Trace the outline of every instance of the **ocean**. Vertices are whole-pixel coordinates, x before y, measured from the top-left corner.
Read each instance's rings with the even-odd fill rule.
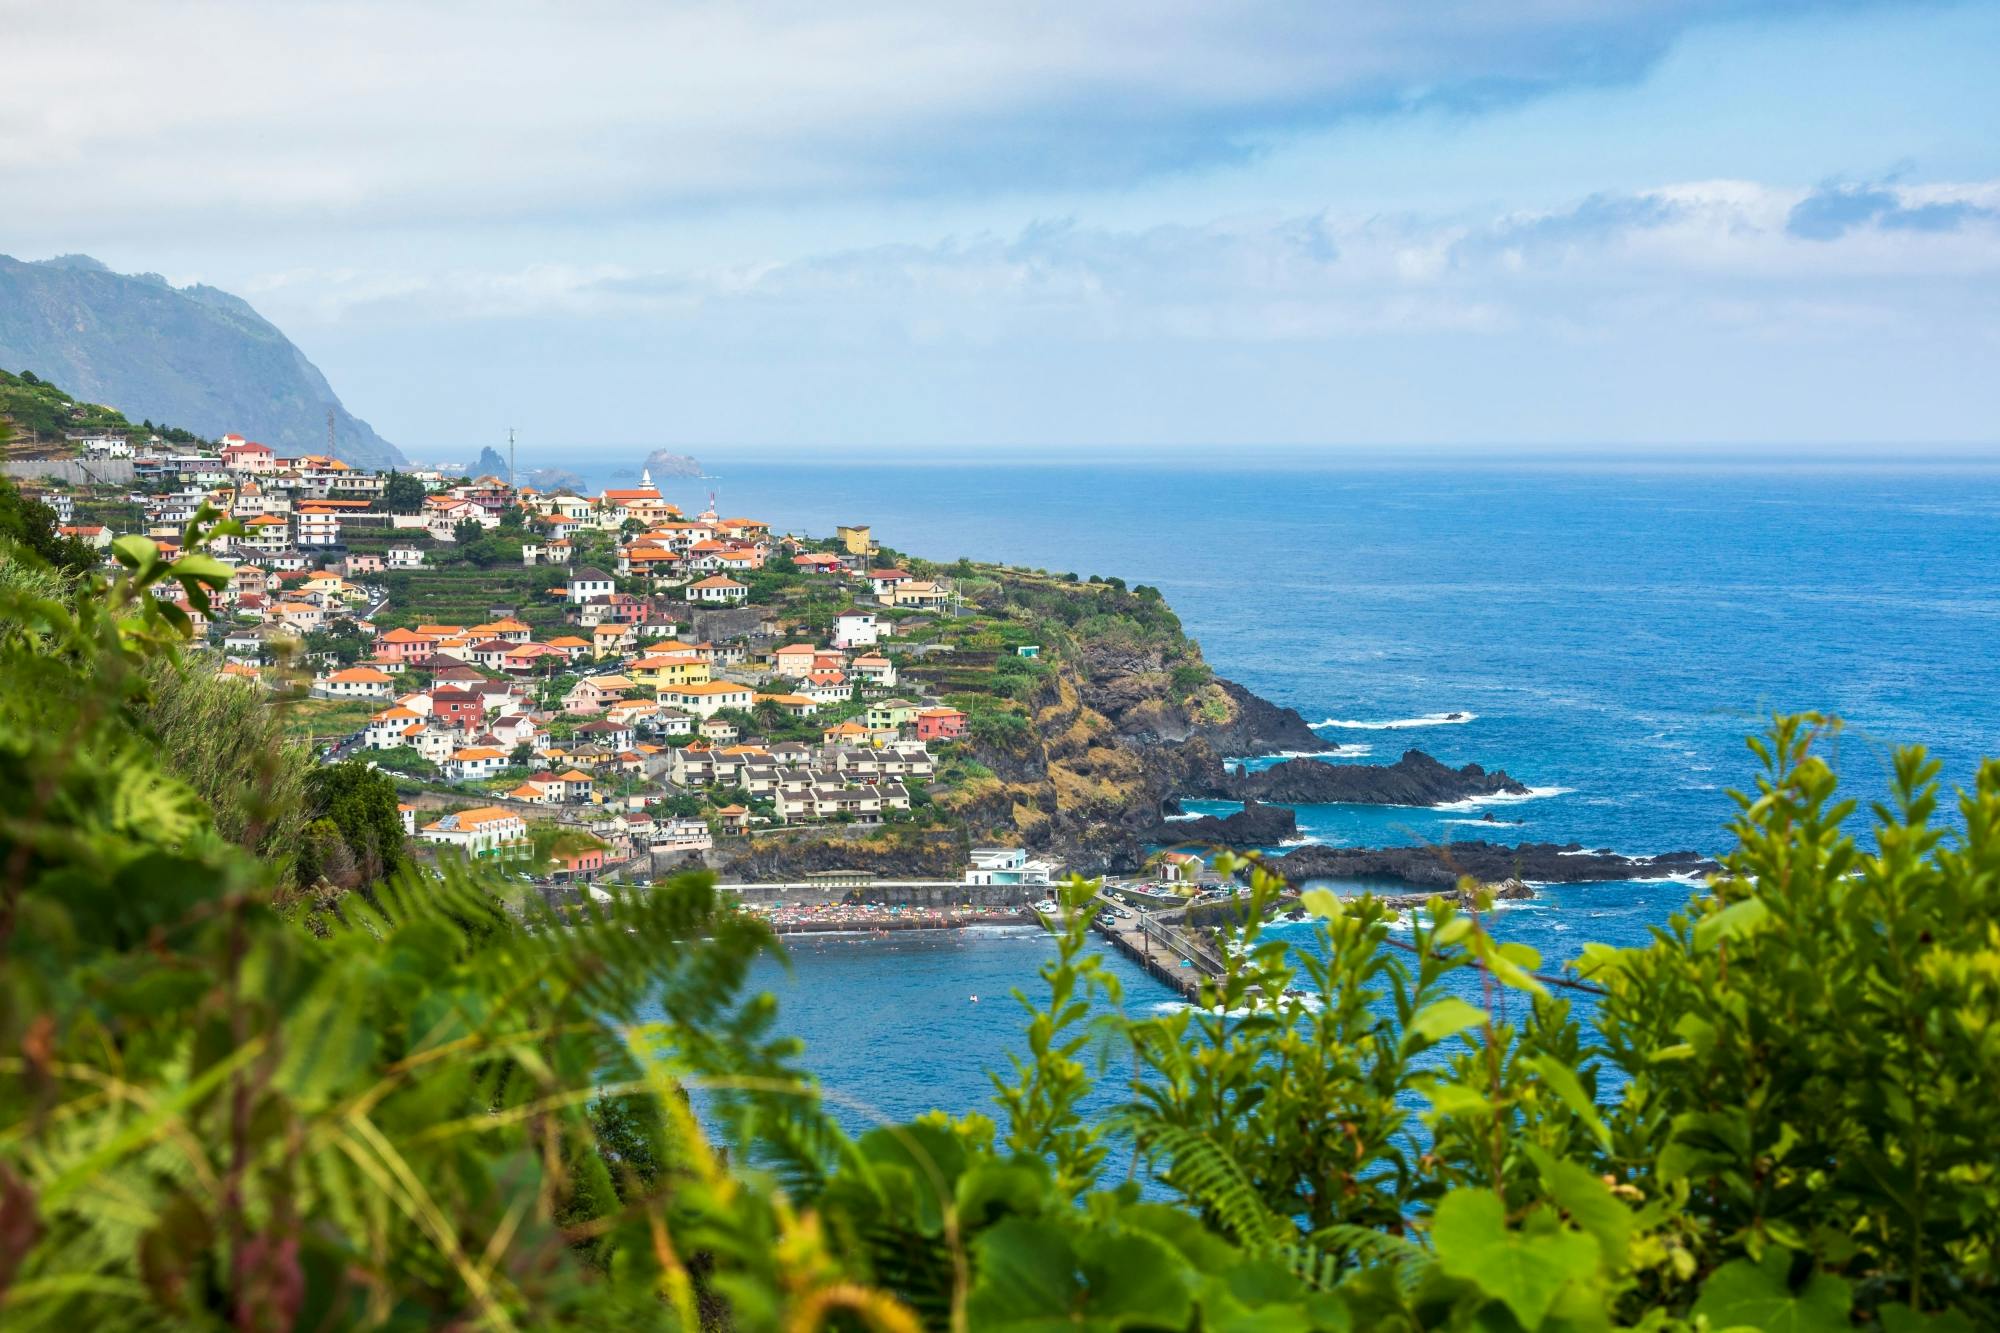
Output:
[[[1301,834],[1334,845],[1474,838],[1577,842],[1633,854],[1726,848],[1730,789],[1752,785],[1756,768],[1743,740],[1772,710],[1825,710],[1848,720],[1834,760],[1854,795],[1880,796],[1892,746],[1923,742],[1944,762],[1947,783],[1968,783],[1981,755],[2000,755],[2000,465],[1870,462],[1752,465],[1585,462],[1516,464],[1440,459],[1279,467],[707,463],[715,480],[661,482],[669,498],[698,509],[713,488],[723,509],[822,534],[838,523],[869,523],[886,546],[943,561],[963,555],[1158,585],[1218,672],[1304,714],[1351,759],[1386,762],[1419,747],[1445,762],[1506,769],[1536,796],[1477,808],[1300,807]],[[758,978],[780,997],[783,1026],[806,1039],[809,1062],[857,1123],[931,1109],[990,1110],[987,1070],[1003,1070],[1020,1028],[1007,992],[1028,986],[1051,947],[1031,931],[800,941]],[[1589,941],[1636,944],[1692,891],[1672,882],[1558,887],[1498,916],[1496,929],[1562,963]],[[1166,990],[1119,961],[1128,1012],[1174,1002]]]

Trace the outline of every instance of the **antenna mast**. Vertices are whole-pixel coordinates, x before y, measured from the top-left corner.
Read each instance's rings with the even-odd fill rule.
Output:
[[[517,485],[517,473],[515,459],[515,428],[509,427],[509,448],[508,463],[509,475],[508,482],[510,487]]]
[[[334,408],[329,404],[326,409],[327,438],[328,442],[329,458],[336,458],[336,422]]]

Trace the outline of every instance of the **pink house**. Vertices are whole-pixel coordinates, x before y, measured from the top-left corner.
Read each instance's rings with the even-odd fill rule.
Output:
[[[947,707],[925,708],[918,712],[915,719],[916,739],[923,741],[955,739],[965,734],[967,720],[966,715],[958,709]]]

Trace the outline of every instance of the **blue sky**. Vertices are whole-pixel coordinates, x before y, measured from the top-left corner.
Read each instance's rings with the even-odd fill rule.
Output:
[[[68,251],[245,294],[318,360],[350,406],[415,455],[454,454],[518,426],[533,449],[681,446],[708,453],[1137,453],[1195,448],[1986,446],[2000,433],[2000,4],[1670,2],[1104,4],[540,4],[195,1],[190,7],[0,0],[0,27],[21,52],[0,92],[0,250],[27,258]]]

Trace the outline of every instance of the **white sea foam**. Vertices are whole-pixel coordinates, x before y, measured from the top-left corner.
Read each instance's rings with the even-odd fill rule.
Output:
[[[1456,711],[1427,714],[1419,717],[1376,721],[1329,719],[1310,724],[1315,729],[1390,730],[1448,725],[1460,725],[1476,720],[1478,715],[1470,712]]]
[[[1571,793],[1573,789],[1557,786],[1529,788],[1526,793],[1495,793],[1442,804],[1433,808],[1441,810],[1466,810],[1477,809],[1487,805],[1513,804]]]

